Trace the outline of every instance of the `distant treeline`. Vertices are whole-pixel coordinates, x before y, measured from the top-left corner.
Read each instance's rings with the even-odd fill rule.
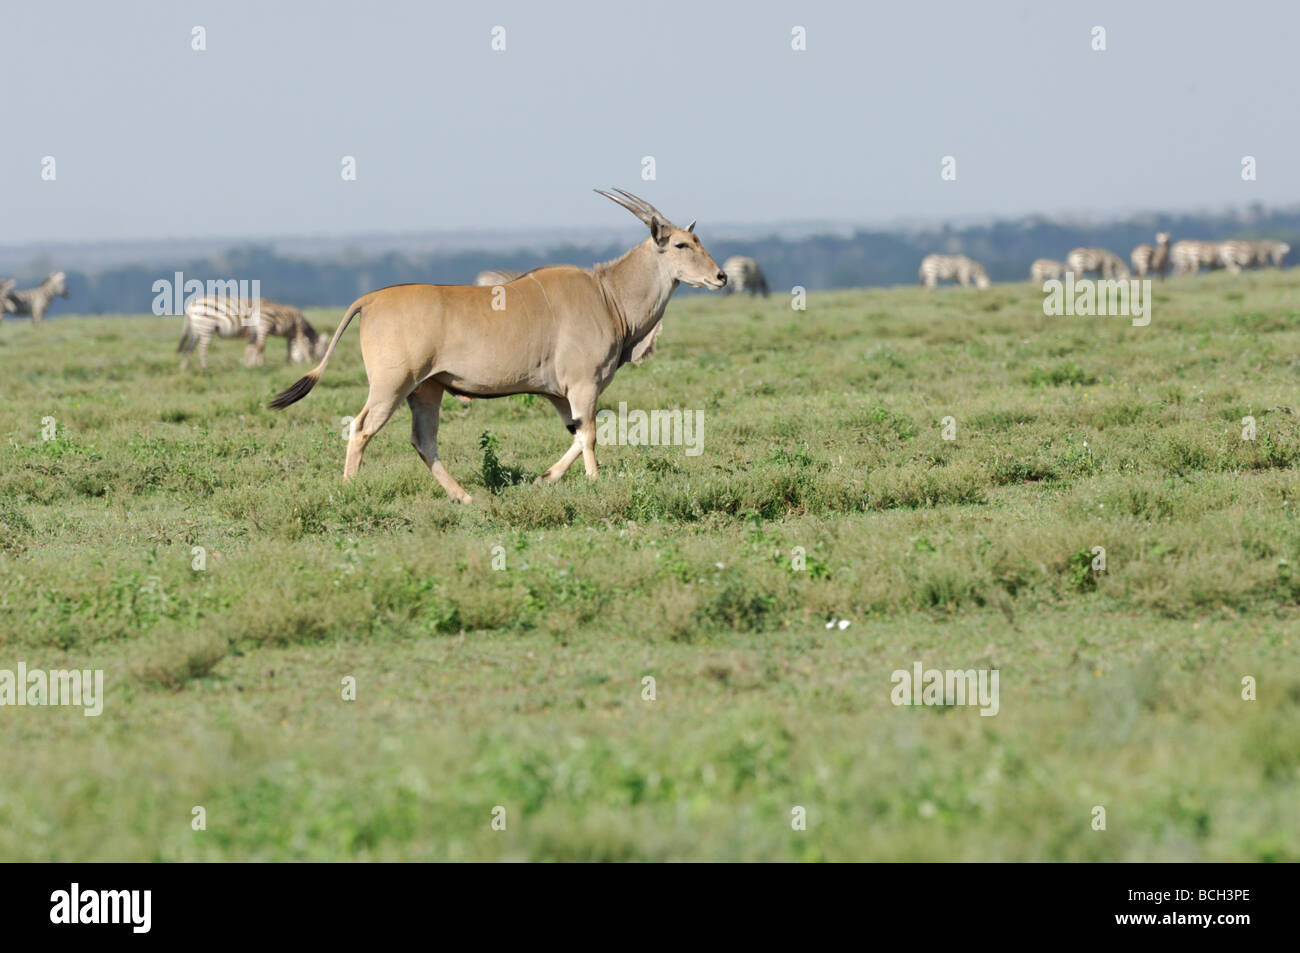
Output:
[[[790,239],[775,236],[742,241],[710,241],[704,232],[705,243],[719,262],[736,253],[757,258],[776,293],[799,285],[811,290],[916,283],[919,261],[930,252],[964,253],[983,263],[994,281],[1027,281],[1030,263],[1038,257],[1061,259],[1075,246],[1101,246],[1118,253],[1126,262],[1133,246],[1152,241],[1155,231],[1169,231],[1173,239],[1277,238],[1300,248],[1300,210],[1268,212],[1255,208],[1249,214],[1149,216],[1143,219],[1092,226],[1059,223],[1034,218],[965,227],[906,232],[861,230],[849,235],[829,235]],[[179,261],[172,267],[116,267],[95,273],[67,270],[70,300],[57,302],[53,312],[142,314],[151,311],[156,280],[172,280],[178,270],[188,279],[258,279],[265,298],[303,306],[342,307],[369,290],[404,282],[471,283],[479,271],[490,268],[522,270],[550,263],[590,264],[612,258],[628,250],[623,246],[592,247],[558,246],[541,253],[472,251],[410,255],[401,253],[308,260],[283,257],[267,246],[248,245],[205,260]]]

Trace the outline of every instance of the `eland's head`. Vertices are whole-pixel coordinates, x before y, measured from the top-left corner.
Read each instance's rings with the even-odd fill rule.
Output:
[[[653,246],[671,279],[693,286],[716,290],[725,286],[728,278],[694,233],[695,221],[683,229],[675,225],[645,200],[616,188],[617,195],[598,189],[594,190],[630,211],[649,228]]]
[[[1168,232],[1158,232],[1155,237],[1158,246],[1168,245],[1170,236]]]

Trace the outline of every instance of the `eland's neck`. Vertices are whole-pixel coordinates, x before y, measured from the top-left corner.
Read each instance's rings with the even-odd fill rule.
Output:
[[[677,281],[669,277],[650,239],[615,260],[595,266],[593,270],[599,284],[607,297],[625,343],[634,344],[650,333],[662,318],[666,306],[677,285]]]

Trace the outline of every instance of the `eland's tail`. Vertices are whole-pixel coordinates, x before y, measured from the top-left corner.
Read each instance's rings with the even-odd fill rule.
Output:
[[[361,311],[367,297],[363,297],[352,304],[336,329],[322,358],[317,366],[286,389],[275,396],[268,405],[271,409],[282,409],[304,398],[313,388],[322,374],[338,341],[353,317]]]

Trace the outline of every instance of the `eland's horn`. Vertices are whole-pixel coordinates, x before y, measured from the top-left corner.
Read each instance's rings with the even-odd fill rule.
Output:
[[[628,199],[640,205],[647,211],[666,223],[671,220],[651,204],[638,196],[621,189],[615,188],[614,190]]]
[[[592,190],[608,198],[612,201],[636,215],[638,219],[648,226],[650,225],[650,216],[645,210],[622,198],[609,192],[597,188]]]
[[[601,189],[592,189],[597,193],[603,195],[631,212],[648,227],[652,227],[655,219],[665,224],[670,221],[655,208],[644,200],[623,190],[615,188],[619,195],[615,195]]]

